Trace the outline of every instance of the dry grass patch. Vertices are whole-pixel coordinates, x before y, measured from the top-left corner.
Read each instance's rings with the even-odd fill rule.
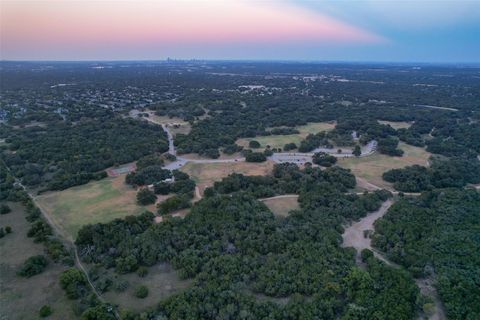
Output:
[[[259,136],[252,138],[244,138],[236,140],[236,144],[248,148],[249,142],[253,140],[257,141],[261,144],[261,148],[258,150],[262,150],[268,145],[273,148],[279,148],[283,149],[284,145],[288,143],[294,143],[298,146],[303,139],[309,134],[315,134],[322,131],[329,131],[335,128],[335,122],[321,122],[319,123],[309,123],[309,124],[296,127],[300,132],[299,134],[284,135]]]
[[[111,177],[97,181],[93,181],[84,185],[70,188],[66,190],[55,192],[49,192],[37,197],[37,204],[51,216],[54,222],[74,239],[79,229],[84,225],[98,223],[105,223],[117,218],[122,218],[128,215],[141,213],[145,210],[155,211],[155,205],[145,206],[136,205],[136,190],[125,183],[125,174],[115,177]]]
[[[369,183],[382,188],[392,189],[391,184],[382,179],[382,174],[390,169],[401,168],[416,164],[426,166],[428,166],[428,159],[432,155],[423,148],[408,145],[404,143],[400,143],[398,147],[404,151],[403,157],[393,157],[377,153],[370,156],[358,158],[339,158],[337,164],[345,168],[351,169],[353,174],[358,177],[365,180]]]
[[[16,273],[27,258],[36,255],[44,254],[44,247],[40,244],[33,243],[32,239],[26,236],[27,232],[30,227],[29,223],[25,220],[24,208],[19,203],[8,203],[13,212],[5,215],[0,215],[0,227],[11,226],[13,232],[0,239],[0,250],[2,258],[0,264],[0,319],[39,319],[38,312],[41,307],[47,304],[51,306],[54,312],[48,319],[74,319],[71,302],[66,298],[58,283],[59,274],[66,268],[50,261],[45,271],[30,278],[17,277]]]
[[[237,173],[247,175],[267,175],[271,173],[273,168],[274,163],[271,161],[267,161],[262,163],[235,162],[229,163],[188,163],[183,167],[180,170],[190,175],[194,179],[198,186],[202,195],[205,188],[212,186],[215,181],[219,181],[223,178],[233,173]]]
[[[289,212],[293,210],[296,210],[300,208],[298,202],[298,197],[294,196],[290,197],[276,198],[274,198],[262,200],[263,203],[277,216],[284,217],[288,216]]]
[[[401,122],[385,121],[381,121],[379,120],[378,122],[385,125],[389,125],[393,128],[397,130],[398,129],[404,128],[406,129],[410,127],[413,123],[414,122],[407,122],[399,121]]]
[[[189,122],[183,120],[183,119],[175,117],[171,118],[167,116],[158,116],[153,113],[150,113],[150,117],[149,115],[150,120],[158,124],[166,124],[169,129],[174,136],[179,133],[183,134],[187,134],[191,131],[191,126]]]
[[[106,300],[114,304],[118,304],[121,308],[140,312],[150,307],[154,307],[162,300],[185,289],[191,285],[192,279],[181,280],[174,269],[168,263],[161,263],[147,269],[148,273],[144,278],[139,277],[136,273],[132,273],[123,275],[115,275],[111,274],[115,281],[127,281],[129,285],[127,289],[123,292],[116,292],[112,290],[104,294]],[[147,297],[143,299],[136,298],[134,295],[135,289],[141,285],[148,287],[149,293]]]

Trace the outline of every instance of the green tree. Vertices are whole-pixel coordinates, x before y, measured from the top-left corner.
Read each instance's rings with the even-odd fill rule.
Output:
[[[20,276],[29,278],[35,275],[39,274],[44,271],[44,270],[48,264],[48,262],[45,256],[41,255],[36,255],[38,256],[33,256],[28,258],[24,263],[20,270],[16,273]]]
[[[355,146],[352,153],[354,156],[359,157],[361,154],[361,149],[359,145],[355,145]]]
[[[65,290],[66,294],[69,299],[79,299],[82,290],[85,290],[85,286],[87,283],[85,276],[82,271],[76,268],[70,268],[62,273],[60,276],[60,286]]]
[[[144,189],[140,189],[137,193],[137,203],[140,205],[147,205],[155,203],[157,198],[156,197],[155,193],[146,188],[142,188]]]
[[[249,147],[252,148],[260,148],[261,146],[261,145],[258,141],[254,140],[251,140],[249,143]]]

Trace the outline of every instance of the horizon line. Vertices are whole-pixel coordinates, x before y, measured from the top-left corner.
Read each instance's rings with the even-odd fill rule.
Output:
[[[480,66],[480,61],[422,61],[394,60],[390,61],[386,60],[358,60],[308,59],[215,59],[193,58],[165,58],[163,59],[76,59],[78,60],[67,59],[0,59],[0,63],[12,62],[23,63],[73,63],[108,63],[131,62],[208,62],[218,62],[243,63],[247,62],[266,63],[272,62],[275,63],[314,63],[333,64],[337,63],[354,64],[402,64],[411,65],[415,64],[428,65],[471,65]]]

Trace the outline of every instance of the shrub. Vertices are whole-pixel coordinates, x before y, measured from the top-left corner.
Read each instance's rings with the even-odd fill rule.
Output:
[[[158,213],[161,215],[167,214],[174,211],[190,207],[190,201],[188,197],[188,195],[176,195],[174,196],[169,198],[159,204],[158,205]]]
[[[20,270],[16,273],[20,276],[29,278],[35,275],[39,274],[44,271],[44,270],[48,264],[48,262],[44,255],[38,255],[37,256],[33,256],[28,258],[24,263]]]
[[[10,226],[6,226],[5,229],[5,233],[8,234],[12,232],[12,228]]]
[[[361,149],[359,145],[355,145],[355,146],[352,153],[354,155],[357,157],[359,157],[361,154]]]
[[[320,153],[315,153],[312,158],[313,163],[320,165],[320,166],[329,167],[336,163],[337,162],[337,158],[336,157],[323,152],[318,152]]]
[[[34,242],[42,242],[46,240],[48,236],[52,235],[52,231],[51,227],[47,223],[42,220],[38,220],[31,225],[31,227],[27,233],[28,238],[29,237],[33,237],[34,238]]]
[[[371,250],[367,249],[363,249],[361,252],[361,258],[363,262],[365,262],[369,260],[369,259],[373,257],[373,252]]]
[[[266,161],[267,158],[266,158],[265,154],[257,152],[251,152],[246,154],[246,161],[249,162],[262,162]]]
[[[53,312],[52,308],[48,305],[45,305],[41,307],[39,311],[39,316],[43,318],[45,318],[51,315]]]
[[[259,142],[255,140],[253,140],[249,142],[249,147],[252,148],[260,148],[260,146],[261,146]]]
[[[7,214],[11,212],[11,208],[7,205],[6,204],[2,204],[0,207],[0,214]]]
[[[135,290],[135,296],[138,298],[143,299],[147,297],[149,292],[148,288],[146,286],[142,285]]]
[[[148,273],[148,268],[147,268],[143,266],[142,266],[137,269],[137,275],[142,278],[146,276]]]
[[[85,286],[87,282],[84,274],[78,269],[74,268],[70,268],[62,273],[60,276],[60,286],[65,290],[66,294],[69,299],[76,299],[80,297],[83,291],[86,291]]]
[[[294,143],[289,143],[285,144],[285,145],[283,149],[285,151],[290,151],[296,149],[297,149],[297,145]]]

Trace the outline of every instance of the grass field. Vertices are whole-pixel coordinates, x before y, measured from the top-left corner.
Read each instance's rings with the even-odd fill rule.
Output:
[[[353,174],[379,187],[391,189],[391,184],[382,179],[382,175],[385,171],[396,168],[401,168],[416,164],[426,166],[428,165],[428,158],[432,155],[423,148],[411,146],[401,142],[398,147],[404,151],[404,155],[401,157],[392,157],[376,153],[370,156],[359,158],[344,158],[338,159],[338,165],[352,170]]]
[[[299,198],[295,197],[289,197],[285,198],[278,198],[263,200],[262,202],[277,216],[284,217],[288,216],[289,212],[300,208],[297,199]]]
[[[282,135],[260,136],[253,138],[243,138],[236,141],[237,144],[246,148],[248,148],[248,145],[251,140],[255,140],[259,142],[261,146],[260,150],[262,150],[268,145],[273,148],[283,148],[285,144],[290,143],[296,143],[297,147],[304,138],[309,134],[313,134],[317,133],[321,131],[327,131],[331,130],[335,127],[335,123],[330,123],[322,122],[320,123],[310,123],[306,125],[295,127],[301,132],[298,134],[286,135]]]
[[[111,177],[97,181],[93,181],[87,184],[56,192],[48,192],[37,197],[37,204],[51,216],[55,223],[74,239],[78,231],[83,225],[91,223],[108,222],[116,218],[121,218],[133,214],[138,214],[147,209],[153,212],[155,211],[155,206],[142,207],[136,204],[136,190],[125,184],[125,175],[123,174],[116,177]]]
[[[408,128],[414,123],[408,122],[401,122],[383,121],[377,121],[382,124],[389,125],[393,128],[396,129],[404,128]]]
[[[123,309],[132,310],[138,312],[142,311],[150,307],[154,307],[162,300],[173,294],[177,293],[191,285],[192,280],[181,280],[169,264],[164,263],[150,267],[147,276],[143,278],[139,277],[136,273],[132,273],[123,275],[111,274],[115,281],[121,280],[129,283],[127,290],[123,292],[116,292],[112,290],[104,294],[107,301],[118,305]],[[145,285],[149,290],[149,295],[144,299],[139,299],[134,296],[135,289],[141,285]]]
[[[232,173],[240,173],[246,175],[267,175],[272,171],[274,162],[269,161],[261,163],[235,162],[233,163],[188,163],[180,170],[188,174],[194,179],[198,186],[202,195],[204,190],[207,186],[212,186],[215,181],[218,181]]]
[[[59,275],[65,268],[50,261],[45,271],[28,279],[16,276],[16,272],[27,258],[34,255],[44,254],[43,245],[33,243],[31,238],[25,237],[30,225],[25,219],[25,213],[23,207],[16,203],[8,203],[13,212],[5,215],[0,215],[0,226],[4,227],[8,225],[12,227],[12,232],[0,240],[0,250],[2,258],[0,264],[0,319],[40,319],[38,312],[42,306],[48,304],[53,308],[54,312],[48,319],[75,319],[70,301],[66,299],[63,291],[58,284]]]
[[[151,113],[149,118],[155,122],[159,124],[166,124],[171,132],[174,136],[179,133],[185,134],[189,133],[191,129],[191,125],[187,122],[180,118],[170,118],[167,116],[158,116],[153,113]],[[176,125],[171,125],[174,124]]]

